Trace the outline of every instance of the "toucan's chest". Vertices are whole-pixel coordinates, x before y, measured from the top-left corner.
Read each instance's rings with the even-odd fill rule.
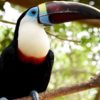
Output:
[[[43,62],[50,48],[49,40],[47,35],[42,25],[41,25],[36,22],[31,22],[23,21],[26,19],[23,19],[20,24],[18,34],[18,51],[19,57],[22,61],[27,62],[31,62],[38,63]]]

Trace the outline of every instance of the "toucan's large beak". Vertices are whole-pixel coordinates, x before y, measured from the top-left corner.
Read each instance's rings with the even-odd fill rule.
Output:
[[[50,25],[60,23],[71,21],[85,19],[100,19],[100,10],[98,10],[98,9],[85,4],[72,2],[60,1],[56,1],[54,2],[50,2],[44,3],[39,5],[39,19],[40,23],[44,24],[45,25]]]

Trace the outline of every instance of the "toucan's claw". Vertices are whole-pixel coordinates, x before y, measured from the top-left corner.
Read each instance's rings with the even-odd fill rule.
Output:
[[[0,99],[1,100],[9,100],[7,98],[3,97],[1,98]]]
[[[33,100],[39,100],[39,96],[37,92],[38,91],[33,90],[30,94],[33,98]]]

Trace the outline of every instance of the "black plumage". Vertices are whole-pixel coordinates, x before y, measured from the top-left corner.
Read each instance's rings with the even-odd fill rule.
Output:
[[[49,51],[44,62],[40,64],[27,63],[23,62],[19,59],[18,52],[18,33],[19,25],[21,20],[24,16],[27,11],[20,16],[20,17],[17,22],[15,30],[14,38],[10,45],[6,48],[4,50],[1,55],[0,60],[0,97],[7,97],[9,99],[17,98],[29,95],[29,94],[32,90],[36,90],[37,92],[41,92],[45,91],[48,85],[50,78],[52,68],[54,59],[54,57],[53,53],[50,49]]]

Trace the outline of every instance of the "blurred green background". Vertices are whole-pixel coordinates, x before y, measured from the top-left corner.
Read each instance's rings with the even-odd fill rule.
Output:
[[[100,21],[98,21],[97,25],[93,24],[89,24],[82,22],[70,22],[53,26],[44,28],[47,32],[50,39],[51,44],[51,48],[54,52],[55,56],[55,61],[54,65],[50,82],[47,90],[54,89],[64,86],[70,86],[77,83],[83,82],[88,80],[93,76],[99,72],[100,72],[100,25]],[[27,6],[23,5],[24,4],[26,3],[27,4],[30,0],[23,1],[22,6],[19,2],[17,3],[12,2],[15,0],[10,0],[6,1],[4,0],[0,0],[0,53],[2,53],[2,50],[10,44],[10,43],[13,38],[15,26],[15,24],[18,18],[22,12],[26,10],[29,5]],[[100,100],[100,89],[92,89],[86,91],[69,95],[63,97],[59,97],[56,99],[54,100]],[[100,0],[72,0],[75,2],[81,2],[89,4],[89,5],[97,7],[99,10],[100,8]],[[36,0],[33,0],[33,5],[35,5],[35,1]],[[40,3],[38,2],[40,1],[36,2],[36,3]]]

